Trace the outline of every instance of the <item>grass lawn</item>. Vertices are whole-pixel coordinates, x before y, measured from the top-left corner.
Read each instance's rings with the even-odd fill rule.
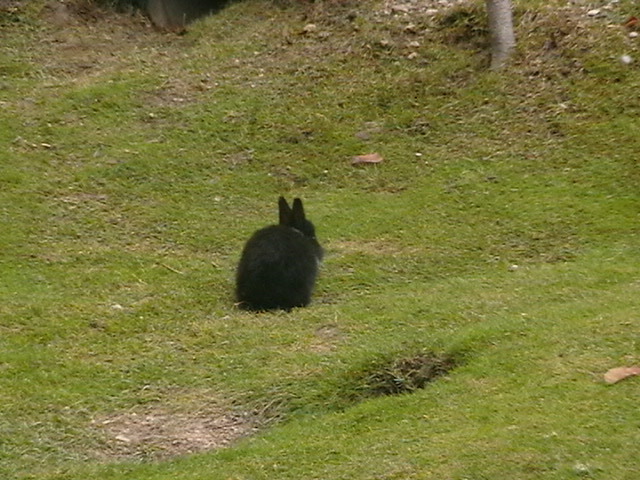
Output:
[[[239,1],[192,25],[184,35],[156,32],[138,13],[118,13],[82,0],[57,3],[0,1],[0,400],[0,478],[50,480],[273,479],[392,480],[572,479],[633,480],[640,468],[639,378],[607,386],[602,375],[612,367],[639,365],[640,259],[640,42],[623,23],[638,11],[636,1],[571,5],[561,1],[515,1],[518,50],[512,66],[499,74],[488,70],[484,1],[430,11],[432,2],[401,4],[376,1]],[[245,241],[255,229],[277,221],[277,196],[301,196],[326,254],[311,307],[290,312],[248,313],[233,306],[234,269]],[[384,157],[378,165],[351,165],[353,156],[372,153]]]

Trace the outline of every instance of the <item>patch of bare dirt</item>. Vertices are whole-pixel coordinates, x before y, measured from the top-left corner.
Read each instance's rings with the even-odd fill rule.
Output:
[[[159,56],[157,50],[167,39],[153,29],[148,19],[139,12],[117,12],[98,5],[88,0],[74,1],[51,0],[40,10],[40,16],[46,28],[41,32],[42,40],[33,61],[42,68],[42,74],[48,78],[50,87],[67,82],[76,83],[120,70],[136,70],[147,66],[148,59]]]
[[[252,415],[218,411],[190,413],[173,413],[160,408],[156,408],[138,412],[125,412],[99,418],[93,421],[93,426],[103,432],[106,440],[105,448],[96,455],[102,459],[117,458],[145,458],[158,459],[214,450],[226,447],[238,440],[254,433],[258,427],[257,421]]]
[[[393,242],[378,240],[373,240],[353,241],[346,240],[342,241],[335,241],[331,243],[330,247],[336,250],[342,254],[348,254],[359,253],[367,255],[382,256],[409,255],[415,255],[422,251],[420,248],[411,246],[403,246]]]
[[[16,11],[20,5],[20,1],[18,0],[0,0],[0,12],[5,12],[10,13]]]
[[[50,23],[57,26],[66,26],[91,23],[107,23],[125,24],[128,26],[148,26],[150,25],[145,16],[134,14],[135,10],[132,9],[127,12],[117,12],[110,8],[106,8],[91,0],[77,0],[73,1],[65,0],[49,0],[44,6],[41,12],[41,17]]]
[[[326,353],[335,350],[344,336],[338,325],[334,324],[328,324],[320,327],[315,331],[315,340],[311,345],[311,351],[318,353]]]
[[[384,14],[411,15],[420,14],[433,15],[444,9],[466,2],[468,0],[386,0],[383,4],[381,11]]]

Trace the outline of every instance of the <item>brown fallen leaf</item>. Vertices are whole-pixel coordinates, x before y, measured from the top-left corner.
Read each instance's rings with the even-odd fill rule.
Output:
[[[360,155],[352,157],[351,165],[364,164],[375,164],[383,162],[383,157],[377,153],[372,153],[370,154]]]
[[[635,376],[640,375],[640,366],[635,366],[631,367],[619,367],[611,369],[605,373],[604,378],[605,382],[609,384],[614,384],[631,376]]]
[[[635,16],[631,16],[627,21],[623,23],[623,26],[630,29],[638,25],[639,19]]]

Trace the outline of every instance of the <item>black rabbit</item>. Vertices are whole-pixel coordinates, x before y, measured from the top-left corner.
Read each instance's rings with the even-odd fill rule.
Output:
[[[255,232],[247,242],[243,250],[236,274],[236,297],[240,308],[257,311],[277,309],[289,310],[295,307],[307,306],[310,301],[323,251],[316,238],[314,225],[305,217],[302,201],[298,198],[294,199],[291,209],[284,197],[279,197],[279,224],[266,227]]]

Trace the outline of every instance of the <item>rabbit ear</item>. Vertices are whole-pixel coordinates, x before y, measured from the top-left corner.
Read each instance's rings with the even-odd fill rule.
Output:
[[[284,197],[280,196],[278,201],[279,209],[279,225],[289,225],[292,223],[293,215],[292,211]],[[294,204],[295,207],[295,201]]]
[[[302,202],[300,198],[295,198],[293,202],[292,216],[293,220],[296,225],[301,225],[305,220],[305,215],[303,206]]]

